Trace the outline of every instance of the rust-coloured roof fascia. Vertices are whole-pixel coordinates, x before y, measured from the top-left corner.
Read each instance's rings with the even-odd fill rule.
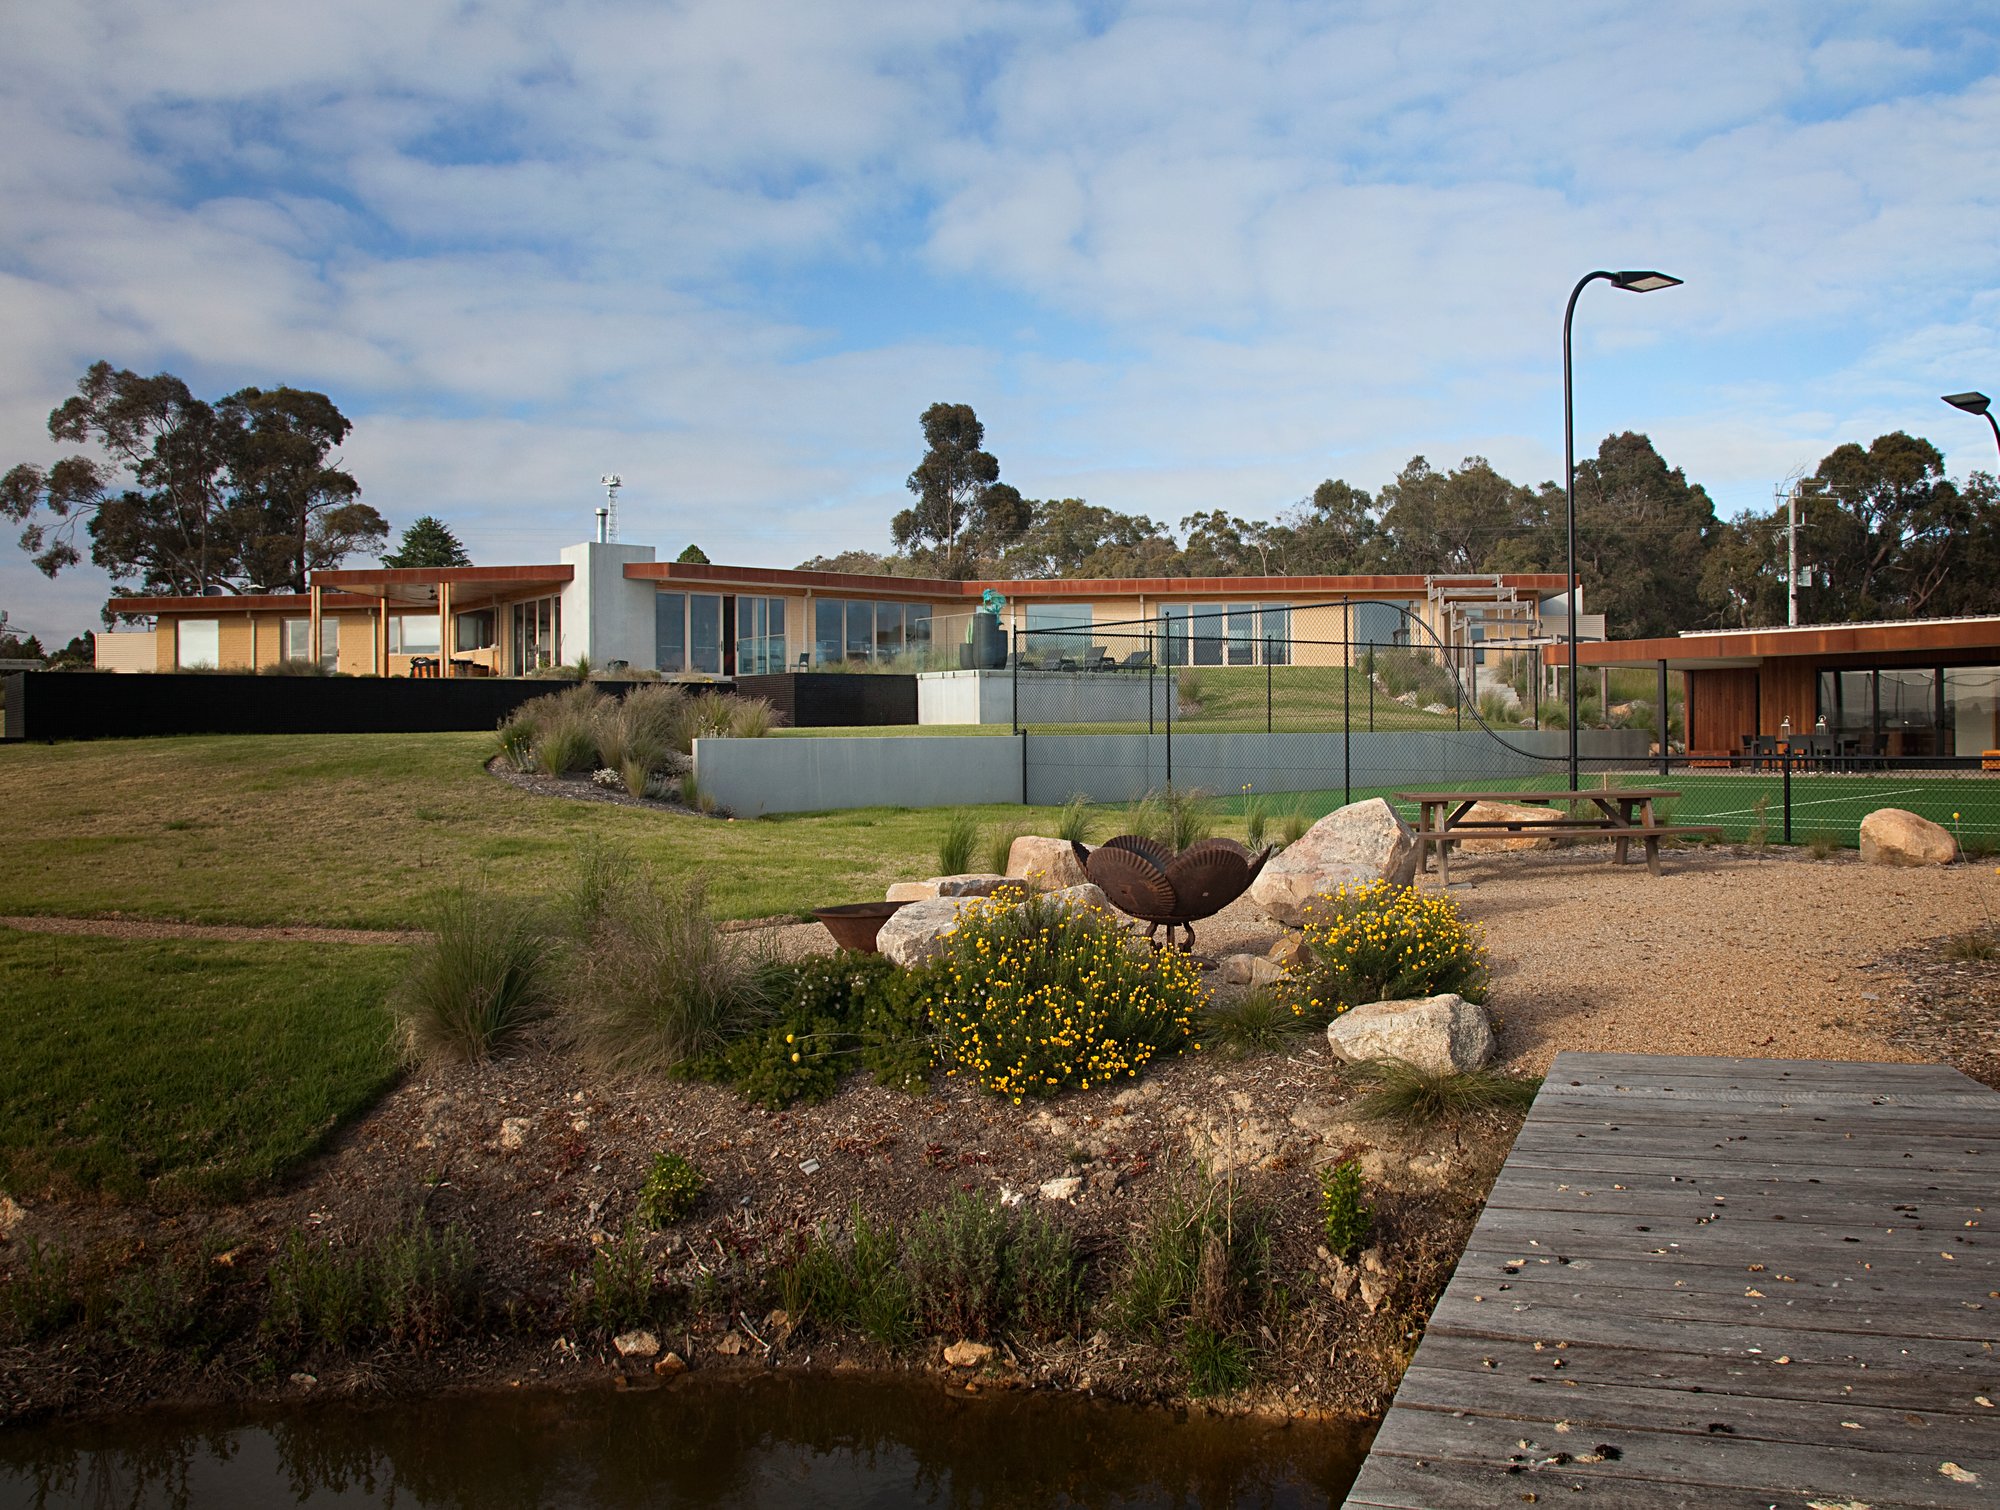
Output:
[[[627,563],[623,574],[630,579],[711,583],[729,583],[948,598],[977,598],[990,588],[1010,597],[1122,597],[1188,594],[1316,594],[1349,595],[1380,593],[1419,598],[1434,585],[1480,587],[1527,592],[1560,591],[1568,580],[1560,574],[1534,573],[1502,574],[1496,585],[1489,574],[1435,574],[1099,579],[984,579],[968,581],[673,562]]]
[[[140,596],[111,598],[109,608],[115,614],[143,614],[234,611],[243,612],[297,610],[302,613],[310,612],[310,594],[294,594],[251,594],[216,596]],[[376,598],[346,593],[322,593],[322,608],[348,609],[375,608]]]
[[[453,585],[482,585],[517,582],[524,584],[567,582],[574,580],[575,568],[568,564],[431,568],[349,568],[320,570],[312,573],[312,581],[323,587],[366,586],[373,587],[434,585],[441,582]]]
[[[1991,649],[2000,655],[2000,621],[1941,621],[1929,624],[1819,626],[1806,630],[1748,630],[1738,633],[1616,641],[1578,642],[1578,665],[1626,666],[1655,664],[1662,659],[1684,666],[1752,660],[1811,658],[1934,651],[1951,652]],[[1561,643],[1544,648],[1544,661],[1549,664],[1566,664],[1567,644]]]
[[[878,596],[888,594],[925,598],[956,598],[965,596],[968,584],[955,580],[899,577],[883,575],[671,562],[635,562],[626,564],[623,571],[627,579],[710,584],[739,584],[770,587],[819,588]]]

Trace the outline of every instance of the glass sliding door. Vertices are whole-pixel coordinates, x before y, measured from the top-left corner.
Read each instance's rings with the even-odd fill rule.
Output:
[[[1938,753],[1938,672],[1930,669],[1897,669],[1878,672],[1878,703],[1883,752],[1891,757],[1929,757]]]
[[[1192,630],[1192,663],[1197,666],[1219,666],[1223,664],[1223,656],[1225,612],[1220,605],[1198,605],[1193,609]]]
[[[845,605],[846,621],[845,655],[847,660],[854,662],[866,662],[871,659],[874,645],[874,603],[848,600]]]
[[[659,592],[656,596],[656,636],[655,659],[656,668],[663,674],[683,673],[687,667],[686,595],[678,592]]]
[[[1256,638],[1256,609],[1254,604],[1229,604],[1226,611],[1226,660],[1230,666],[1247,666],[1256,664],[1255,644]]]
[[[874,605],[875,617],[875,659],[884,662],[891,661],[903,652],[903,623],[904,607],[901,603],[879,602]]]
[[[928,656],[932,642],[932,606],[923,604],[912,604],[905,607],[906,650],[917,663],[917,669],[929,669]]]
[[[736,639],[736,671],[738,675],[772,674],[785,670],[785,599],[739,596],[735,599]]]
[[[1291,629],[1292,616],[1290,604],[1264,604],[1261,611],[1262,652],[1267,665],[1286,665],[1292,662]]]
[[[1949,730],[1947,752],[1962,757],[1979,757],[1988,749],[2000,748],[2000,667],[1969,667],[1945,669],[1945,718]]]
[[[689,668],[693,672],[715,675],[721,675],[723,634],[722,596],[715,594],[690,594],[688,598],[689,612],[688,626]]]
[[[1168,666],[1181,666],[1189,663],[1190,611],[1186,606],[1162,606],[1158,617],[1161,664]]]

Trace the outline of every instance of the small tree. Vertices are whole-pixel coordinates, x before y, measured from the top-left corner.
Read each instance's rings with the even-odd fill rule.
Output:
[[[468,566],[472,562],[461,543],[443,522],[426,514],[417,519],[404,532],[397,550],[380,558],[383,565],[392,568],[438,568]]]
[[[709,558],[698,544],[690,543],[677,555],[676,562],[683,564],[712,564]]]

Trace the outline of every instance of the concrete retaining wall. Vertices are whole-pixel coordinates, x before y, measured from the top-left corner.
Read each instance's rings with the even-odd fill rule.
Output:
[[[1129,801],[1167,782],[1167,741],[1163,735],[1026,735],[1025,766],[1022,736],[905,736],[834,738],[703,739],[695,744],[698,780],[716,800],[742,816],[880,806],[920,808],[990,803],[1059,804],[1078,792],[1095,801]],[[1351,787],[1451,787],[1559,773],[1568,735],[1557,730],[1511,732],[1506,746],[1482,731],[1354,733],[1348,747]],[[1335,734],[1175,735],[1172,747],[1172,781],[1232,796],[1248,784],[1258,794],[1330,790],[1343,786],[1342,740]],[[1578,744],[1584,761],[1643,762],[1651,739],[1641,730],[1583,731]]]
[[[1005,670],[923,673],[917,677],[918,723],[926,725],[1015,724],[1015,699],[1018,691],[1019,722],[1030,727],[1065,724],[1141,723],[1149,719],[1148,700],[1152,700],[1151,719],[1164,724],[1174,684],[1171,673],[1101,672],[1087,674],[1022,671],[1018,676]]]

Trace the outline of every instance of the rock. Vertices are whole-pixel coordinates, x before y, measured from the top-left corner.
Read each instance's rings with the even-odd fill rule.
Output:
[[[1487,1010],[1451,992],[1425,999],[1404,1001],[1380,1001],[1356,1007],[1336,1018],[1326,1032],[1333,1056],[1348,1062],[1388,1059],[1402,1060],[1432,1074],[1468,1071],[1482,1067],[1493,1058],[1496,1046]]]
[[[499,1145],[502,1150],[517,1151],[526,1145],[533,1126],[532,1119],[524,1117],[511,1117],[503,1120],[500,1127]]]
[[[1364,1272],[1359,1278],[1358,1287],[1362,1306],[1371,1315],[1375,1313],[1387,1297],[1391,1287],[1387,1280]]]
[[[885,900],[910,902],[945,897],[986,897],[1005,887],[1011,878],[993,873],[965,873],[951,876],[934,877],[921,881],[895,883],[888,890]]]
[[[0,1238],[9,1237],[25,1218],[26,1213],[23,1207],[10,1196],[0,1194]]]
[[[1008,855],[1007,874],[1012,877],[1032,879],[1041,890],[1057,890],[1085,884],[1087,879],[1067,840],[1042,836],[1025,835],[1014,839]]]
[[[878,935],[878,948],[883,955],[899,966],[910,968],[925,964],[943,950],[942,937],[958,924],[964,898],[933,897],[912,902],[903,907],[884,922]]]
[[[1044,1182],[1038,1187],[1038,1194],[1043,1200],[1054,1201],[1071,1201],[1082,1187],[1083,1182],[1080,1176],[1071,1175],[1057,1178]]]
[[[1454,710],[1449,706],[1436,702],[1424,706],[1424,711],[1429,714],[1441,716],[1450,716]]]
[[[662,1350],[660,1340],[653,1332],[646,1330],[636,1330],[616,1335],[613,1339],[614,1349],[623,1357],[653,1358]]]
[[[1106,895],[1096,884],[1086,882],[1054,890],[1044,894],[1047,901],[1068,907],[1087,907],[1108,911],[1112,910]]]
[[[1349,883],[1387,880],[1399,886],[1410,886],[1416,872],[1418,853],[1415,833],[1385,801],[1378,798],[1352,804],[1319,819],[1302,837],[1271,859],[1250,888],[1250,899],[1279,921],[1297,927],[1305,921],[1304,905],[1311,897]]]
[[[975,1368],[986,1364],[993,1356],[994,1349],[989,1345],[968,1340],[963,1340],[945,1347],[943,1355],[944,1361],[954,1368]]]
[[[1225,956],[1219,963],[1218,978],[1222,984],[1260,986],[1272,983],[1282,978],[1284,974],[1283,967],[1267,958],[1245,953]]]
[[[1950,831],[1905,809],[1885,808],[1870,813],[1861,821],[1859,833],[1861,859],[1866,863],[1896,866],[1945,865],[1958,859],[1958,845]]]
[[[653,1372],[658,1376],[672,1377],[685,1372],[688,1366],[686,1362],[678,1353],[670,1351],[660,1356],[653,1365]]]
[[[1311,950],[1301,933],[1287,932],[1269,947],[1265,957],[1285,970],[1302,968],[1310,962]]]
[[[732,1357],[740,1355],[748,1345],[745,1338],[736,1331],[730,1330],[715,1344],[715,1351],[719,1354]]]
[[[1474,804],[1465,815],[1467,821],[1481,822],[1520,821],[1548,823],[1561,816],[1554,808],[1543,806],[1483,802]],[[1555,841],[1549,837],[1524,834],[1501,834],[1491,837],[1466,839],[1457,845],[1465,853],[1484,853],[1551,849]]]

